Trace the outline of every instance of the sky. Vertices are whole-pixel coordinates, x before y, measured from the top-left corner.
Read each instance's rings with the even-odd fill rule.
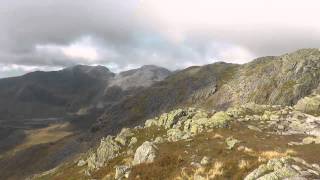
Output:
[[[0,13],[0,77],[14,76],[37,70],[56,70],[78,64],[95,65],[104,65],[112,71],[117,72],[150,64],[161,66],[172,70],[179,69],[194,65],[200,65],[222,61],[233,63],[246,63],[257,57],[269,55],[279,55],[302,48],[320,48],[320,42],[320,0],[314,0],[174,0],[34,0],[1,0]]]

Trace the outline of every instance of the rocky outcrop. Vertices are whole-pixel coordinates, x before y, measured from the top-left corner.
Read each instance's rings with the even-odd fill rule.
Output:
[[[116,180],[126,178],[128,178],[130,174],[130,170],[131,171],[129,166],[123,165],[121,166],[116,166],[115,168],[116,170],[115,174],[115,178]]]
[[[158,149],[156,145],[154,143],[147,141],[146,141],[139,147],[137,149],[134,156],[133,165],[137,165],[143,163],[152,163],[156,157]]]
[[[312,94],[314,95],[310,96],[300,99],[294,107],[298,110],[305,113],[315,115],[320,115],[320,95],[316,94]]]
[[[160,117],[153,119],[147,120],[145,123],[145,127],[149,127],[153,125],[160,126],[162,126],[168,129],[169,128],[171,128],[174,124],[178,122],[178,121],[181,117],[186,115],[187,111],[180,109],[176,109],[178,110],[174,110],[169,113],[165,113],[160,116]]]
[[[115,137],[115,141],[116,141],[122,145],[125,146],[127,143],[130,137],[131,138],[133,135],[134,137],[134,134],[131,129],[127,128],[123,128],[119,134]],[[132,141],[131,143],[133,143]]]
[[[264,132],[274,133],[284,135],[300,134],[303,135],[307,134],[312,136],[319,137],[320,135],[320,117],[318,117],[298,111],[290,106],[281,106],[259,105],[255,105],[251,103],[249,105],[247,104],[233,108],[228,109],[227,112],[230,116],[241,122],[246,122],[248,128],[255,131]]]
[[[92,170],[97,169],[103,166],[110,160],[118,156],[121,148],[119,144],[116,142],[112,136],[108,136],[105,138],[101,139],[100,145],[99,146],[96,151],[89,154],[87,161],[87,165],[89,170]]]
[[[210,112],[205,111],[201,109],[189,108],[184,109],[180,109],[171,111],[172,112],[165,113],[160,116],[153,119],[150,119],[145,122],[145,128],[153,126],[163,127],[163,128],[167,129],[167,137],[168,141],[176,141],[189,139],[191,137],[207,130],[215,128],[223,128],[228,126],[232,119],[226,112],[219,112],[215,113],[214,111]]]
[[[252,102],[259,104],[270,104],[293,105],[300,99],[312,93],[313,90],[317,89],[320,81],[320,74],[319,70],[320,66],[320,49],[302,49],[297,51],[279,56],[272,56],[259,58],[238,68],[234,73],[236,74],[232,79],[226,82],[218,88],[216,92],[208,100],[210,104],[216,107],[223,107]]]
[[[314,166],[307,163],[301,159],[297,158],[283,157],[285,158],[276,159],[272,159],[267,162],[267,164],[260,165],[260,166],[245,177],[245,180],[271,180],[292,179],[313,179],[313,177],[318,176],[319,176],[320,173],[319,168],[318,170],[314,164]]]
[[[295,179],[309,179],[320,176],[320,169],[319,165],[315,164],[310,165],[301,159],[282,156],[297,155],[293,149],[291,153],[285,153],[274,151],[257,150],[253,142],[259,143],[268,138],[273,142],[276,138],[272,136],[283,136],[297,134],[304,137],[301,142],[290,142],[291,148],[301,148],[296,145],[303,145],[316,144],[320,143],[320,137],[319,133],[320,119],[314,116],[303,113],[289,106],[269,105],[260,105],[251,103],[237,106],[224,111],[208,111],[196,108],[183,108],[170,111],[152,119],[148,119],[143,127],[139,126],[132,128],[123,128],[115,137],[111,136],[102,139],[100,145],[96,150],[89,153],[87,159],[78,161],[77,168],[86,169],[85,174],[94,178],[95,173],[99,173],[98,169],[113,169],[111,174],[109,170],[108,177],[115,177],[115,179],[138,178],[141,174],[138,173],[150,165],[151,169],[157,167],[162,169],[161,163],[184,163],[183,169],[188,168],[194,169],[194,174],[187,175],[184,177],[201,178],[210,177],[211,180],[223,175],[224,179],[230,171],[227,166],[230,164],[240,169],[238,177],[245,177],[245,180]],[[242,127],[243,129],[237,129],[242,133],[251,134],[255,137],[249,140],[237,135],[234,128]],[[179,150],[179,154],[175,154],[171,157],[166,151],[172,147]],[[225,155],[232,159],[224,161],[224,157],[210,156],[212,152]],[[248,169],[257,168],[249,173],[244,169]],[[181,154],[189,156],[191,158],[183,158]],[[258,163],[260,167],[252,166],[251,161],[253,165]],[[198,141],[201,141],[201,146],[198,146]],[[213,152],[211,143],[215,146]],[[227,128],[218,130],[215,128]],[[268,147],[274,143],[268,143]],[[181,174],[186,173],[182,169]],[[231,133],[233,135],[226,134],[226,132]],[[208,143],[210,146],[203,146]],[[238,154],[241,159],[237,159]]]
[[[202,109],[190,108],[186,108],[184,109],[177,109],[161,115],[152,119],[147,120],[144,127],[127,128],[123,128],[115,137],[111,136],[101,139],[100,144],[96,150],[89,153],[86,160],[80,160],[77,165],[81,167],[87,164],[87,169],[86,173],[90,176],[90,171],[94,171],[104,166],[108,165],[108,162],[121,155],[125,154],[130,156],[135,151],[132,163],[134,166],[143,163],[152,163],[156,157],[158,150],[156,144],[167,142],[173,142],[190,139],[196,135],[202,132],[208,131],[213,128],[220,128],[227,127],[232,120],[231,116],[224,112],[219,112],[215,113],[215,111],[208,112]],[[163,129],[166,133],[161,136],[156,137],[153,141],[146,141],[137,148],[136,151],[134,148],[139,145],[138,138],[136,137],[136,133],[141,130],[145,130],[155,128],[159,129]],[[119,177],[125,174],[120,172],[124,169],[121,166],[117,169]]]

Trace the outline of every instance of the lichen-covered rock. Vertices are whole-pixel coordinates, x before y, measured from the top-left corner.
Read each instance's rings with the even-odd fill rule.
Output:
[[[306,161],[300,160],[298,161],[299,158],[283,157],[284,158],[279,158],[268,160],[267,164],[263,164],[261,165],[246,176],[244,180],[269,180],[296,179],[309,179],[319,172],[318,170],[305,162]],[[313,173],[306,173],[307,171],[306,170],[310,169],[311,167],[311,171],[316,171],[312,174]]]
[[[139,147],[137,149],[134,156],[133,165],[135,165],[143,163],[152,163],[154,160],[157,154],[158,150],[157,146],[152,142],[146,141]]]
[[[193,115],[192,119],[195,119],[208,118],[209,115],[208,112],[205,111],[200,109],[201,110],[196,111]]]
[[[139,140],[135,137],[132,137],[128,145],[128,147],[131,147],[135,145],[138,141]]]
[[[98,168],[97,165],[97,160],[96,162],[97,156],[96,158],[96,153],[92,152],[90,152],[86,161],[87,161],[88,172],[87,170],[88,174],[90,170],[94,170],[94,169]]]
[[[115,179],[119,180],[117,179],[127,178],[129,177],[131,170],[131,168],[130,167],[125,165],[120,165],[122,166],[117,166],[116,165],[115,170],[116,168]]]
[[[262,130],[261,129],[257,127],[252,125],[248,125],[247,127],[252,130],[260,132],[262,132]]]
[[[144,128],[145,127],[146,128],[150,127],[154,125],[157,125],[157,119],[149,119],[147,120],[146,120]]]
[[[210,158],[206,156],[204,156],[201,160],[200,164],[204,166],[209,164],[210,162]]]
[[[307,137],[303,139],[302,142],[304,144],[310,144],[315,143],[316,144],[320,144],[320,137]]]
[[[227,113],[223,112],[217,112],[219,113],[215,113],[212,117],[208,118],[203,117],[199,119],[195,119],[193,118],[188,120],[184,122],[184,131],[188,131],[192,133],[193,134],[198,134],[208,129],[215,128],[223,127],[227,127],[227,126],[231,120],[231,118]]]
[[[309,131],[308,132],[309,135],[314,135],[312,136],[320,137],[320,125],[314,128]],[[320,121],[317,121],[319,122],[315,122],[318,124],[320,123]]]
[[[296,170],[295,170],[292,168],[288,166],[284,166],[284,167],[278,169],[273,172],[267,174],[259,178],[259,180],[280,180],[286,178],[297,177],[299,175]]]
[[[205,124],[196,123],[192,123],[190,128],[190,132],[195,135],[200,133],[204,131],[205,129]]]
[[[234,148],[236,144],[240,143],[241,141],[238,140],[232,137],[228,137],[225,141],[228,147],[227,148],[227,149],[231,149],[230,150]]]
[[[167,131],[168,141],[175,142],[181,140],[185,140],[191,137],[191,134],[188,132],[183,131],[179,129],[174,128],[176,129],[171,129]]]
[[[88,163],[82,159],[78,161],[77,166],[81,167],[82,166],[86,165]]]
[[[154,141],[154,143],[159,144],[165,142],[164,138],[160,137],[156,137]]]
[[[271,111],[265,111],[261,117],[262,120],[266,121],[270,120],[270,115],[271,117],[272,113]]]
[[[171,128],[181,117],[186,115],[187,113],[186,111],[181,109],[176,109],[178,110],[174,110],[168,113],[166,113],[162,114],[159,118],[158,123],[159,126],[163,126],[168,129],[169,128]]]
[[[167,129],[171,128],[179,121],[181,117],[185,116],[188,114],[188,110],[182,109],[178,109],[171,111],[167,113],[164,113],[158,117],[154,118],[155,119],[150,119],[146,120],[145,125],[145,127],[150,127],[154,125],[155,126],[162,126],[166,128]]]
[[[127,128],[123,128],[120,133],[116,136],[115,141],[119,142],[120,144],[124,146],[124,144],[125,146],[127,142],[130,137],[134,136],[134,134],[131,129]]]
[[[89,170],[97,169],[105,165],[105,163],[114,158],[118,156],[121,148],[119,144],[114,140],[112,136],[107,136],[106,138],[102,138],[99,146],[95,152],[90,153],[89,158],[88,156],[87,162]]]
[[[320,113],[320,95],[316,94],[314,94],[314,95],[300,99],[294,107],[296,109],[300,111],[308,114],[319,115]]]
[[[228,115],[234,118],[239,118],[243,117],[246,113],[245,109],[239,106],[234,106],[236,107],[230,107],[226,112]]]
[[[271,114],[269,118],[271,122],[272,121],[279,121],[280,117],[280,116],[275,114]]]
[[[261,165],[256,169],[246,176],[244,180],[255,180],[262,176],[262,175],[267,173],[267,172],[271,171],[267,165],[266,164],[262,164],[264,165]]]
[[[216,128],[219,127],[217,128],[222,128],[227,127],[229,122],[232,120],[230,116],[226,113],[222,111],[216,113],[211,117],[207,123],[208,127]]]

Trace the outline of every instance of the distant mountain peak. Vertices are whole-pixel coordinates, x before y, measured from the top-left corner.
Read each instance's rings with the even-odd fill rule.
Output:
[[[115,76],[115,77],[109,86],[118,86],[124,89],[127,89],[133,87],[145,87],[149,86],[158,81],[161,81],[171,74],[171,73],[172,72],[165,68],[154,65],[145,65],[139,68],[121,72]]]
[[[70,71],[71,70],[79,70],[84,72],[88,72],[96,70],[101,71],[110,72],[110,71],[107,67],[100,65],[93,66],[87,65],[82,65],[78,64],[80,65],[76,65],[69,67],[68,67],[62,70]]]
[[[109,78],[114,76],[115,74],[108,69],[107,67],[100,65],[95,66],[83,65],[76,65],[64,69],[61,71],[68,71],[79,72],[87,74],[91,76],[91,77],[100,78]]]

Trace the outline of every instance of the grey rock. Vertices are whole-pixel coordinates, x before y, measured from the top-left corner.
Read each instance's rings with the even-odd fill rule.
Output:
[[[156,137],[154,141],[154,143],[159,144],[165,142],[164,138],[160,137]]]
[[[120,166],[116,166],[115,169],[116,169],[115,178],[116,179],[128,178],[130,174],[131,170],[132,169],[128,166],[124,165]]]
[[[128,146],[131,147],[135,145],[138,141],[139,140],[135,137],[132,137],[130,141]]]
[[[191,134],[188,132],[183,131],[179,129],[170,129],[167,131],[168,141],[175,142],[181,140],[185,140],[191,137]]]
[[[157,146],[153,143],[148,141],[146,141],[139,147],[137,149],[134,156],[133,165],[135,165],[143,163],[152,163],[156,157],[158,150]]]
[[[195,180],[206,180],[206,178],[200,175],[196,175],[192,178]]]
[[[209,164],[211,159],[209,157],[205,156],[204,156],[201,161],[200,164],[206,166],[204,165],[208,165]]]
[[[86,165],[88,163],[82,159],[78,161],[77,166],[81,167],[82,166]]]
[[[227,149],[231,149],[230,150],[234,148],[236,145],[237,144],[241,143],[240,142],[240,141],[232,137],[228,137],[225,141],[227,145]]]
[[[133,135],[134,137],[134,134],[131,129],[127,128],[123,128],[120,133],[116,136],[115,141],[119,142],[120,144],[124,146],[125,145],[126,145],[128,138],[132,137]]]
[[[319,172],[316,170],[311,168],[306,171],[302,170],[311,166],[312,168],[312,166],[308,164],[303,160],[298,158],[284,157],[282,158],[276,159],[272,159],[267,162],[267,164],[263,164],[258,167],[258,168],[254,170],[245,177],[245,180],[279,180],[283,179],[292,180],[300,180],[309,179],[310,175],[318,175]],[[297,163],[301,164],[298,167]]]
[[[99,146],[95,152],[90,153],[89,158],[88,156],[87,162],[89,170],[97,169],[105,165],[105,163],[114,158],[118,156],[121,148],[117,142],[115,141],[114,140],[112,136],[107,136],[106,138],[102,138]]]
[[[252,125],[248,125],[247,127],[252,130],[260,132],[262,132],[262,130],[261,129],[257,127]]]

